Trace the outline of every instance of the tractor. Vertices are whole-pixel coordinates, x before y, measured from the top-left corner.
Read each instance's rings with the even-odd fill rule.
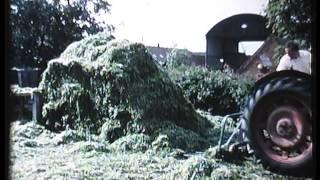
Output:
[[[222,125],[218,147],[220,151],[225,150],[232,153],[241,147],[246,147],[247,152],[252,152],[256,158],[260,160],[264,166],[268,167],[271,171],[283,174],[295,176],[312,176],[312,155],[313,141],[312,128],[311,89],[311,76],[301,72],[289,70],[271,73],[256,81],[255,86],[247,98],[241,110],[241,112],[227,115],[223,118],[221,125]],[[224,135],[226,122],[231,119],[233,120],[238,116],[237,126],[233,131],[225,144],[221,143]]]

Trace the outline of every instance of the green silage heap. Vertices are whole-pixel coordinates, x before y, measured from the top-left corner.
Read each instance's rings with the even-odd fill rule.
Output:
[[[71,44],[58,58],[51,60],[43,75],[40,85],[44,96],[43,117],[43,122],[49,129],[59,131],[67,128],[99,134],[111,143],[117,140],[132,136],[144,138],[143,142],[152,145],[159,141],[159,137],[166,142],[159,145],[185,149],[198,149],[208,145],[206,140],[202,138],[205,134],[206,129],[211,127],[210,123],[198,115],[191,104],[183,96],[182,90],[173,83],[165,72],[159,69],[145,47],[141,44],[113,40],[107,34],[100,33]]]

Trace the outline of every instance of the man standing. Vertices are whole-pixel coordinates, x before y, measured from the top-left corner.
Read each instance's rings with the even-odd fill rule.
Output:
[[[298,44],[291,41],[289,41],[286,45],[285,49],[286,53],[280,60],[279,64],[276,70],[276,71],[287,70],[293,70],[303,72],[309,74],[311,74],[311,54],[309,51],[303,50],[299,50],[299,48]]]

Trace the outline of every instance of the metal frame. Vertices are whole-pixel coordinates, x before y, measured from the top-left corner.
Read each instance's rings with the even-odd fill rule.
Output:
[[[229,147],[229,146],[231,142],[238,133],[238,136],[241,129],[241,120],[238,122],[236,128],[235,128],[225,144],[222,145],[222,140],[225,130],[225,126],[227,121],[230,117],[238,117],[242,115],[244,113],[240,112],[239,113],[235,113],[229,114],[223,117],[221,124],[221,128],[219,140],[218,145],[218,150],[220,151],[222,146],[225,147]],[[237,142],[237,146],[241,145],[245,145],[247,141]],[[232,118],[230,119],[234,120]]]

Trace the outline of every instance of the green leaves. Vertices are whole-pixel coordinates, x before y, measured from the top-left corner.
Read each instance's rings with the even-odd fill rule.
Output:
[[[167,59],[167,68],[174,68],[178,66],[185,65],[187,64],[191,56],[191,52],[185,49],[177,49],[175,48],[168,54]]]
[[[45,68],[49,59],[58,57],[61,52],[72,42],[79,40],[86,35],[94,34],[101,31],[112,32],[113,26],[107,24],[107,20],[98,23],[94,16],[102,13],[108,13],[110,5],[106,1],[100,0],[91,1],[81,0],[70,1],[71,4],[66,4],[59,0],[52,2],[45,0],[11,0],[10,17],[10,26],[12,34],[12,48],[10,48],[10,60],[11,66],[15,66],[40,67]],[[90,8],[95,6],[95,10]]]
[[[195,107],[206,111],[210,110],[214,114],[218,115],[222,115],[239,111],[239,107],[244,100],[245,96],[249,93],[250,89],[253,85],[253,81],[244,77],[238,76],[234,74],[227,74],[220,71],[207,69],[200,67],[183,67],[179,66],[174,69],[166,69],[170,77],[181,87],[184,92],[185,96],[190,100]]]
[[[285,38],[298,41],[303,48],[309,48],[311,44],[311,4],[312,6],[311,0],[297,0],[293,1],[273,0],[269,0],[266,9],[265,8],[266,17],[268,21],[267,25],[272,28],[272,32],[276,35]]]

